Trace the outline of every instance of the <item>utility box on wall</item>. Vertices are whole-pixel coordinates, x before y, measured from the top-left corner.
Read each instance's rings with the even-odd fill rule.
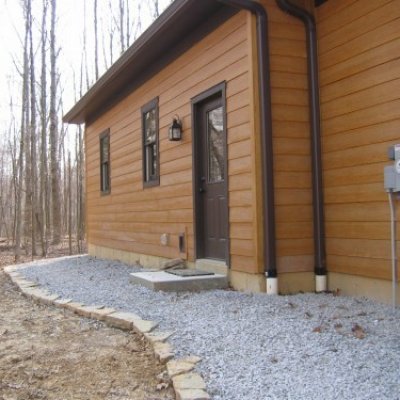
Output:
[[[395,144],[397,145],[391,146],[388,150],[388,155],[389,159],[394,160],[394,165],[385,166],[384,171],[384,187],[386,191],[396,192],[400,192],[400,144]]]

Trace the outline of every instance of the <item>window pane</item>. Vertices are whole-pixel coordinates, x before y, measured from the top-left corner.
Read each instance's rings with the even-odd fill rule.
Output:
[[[153,109],[144,114],[145,132],[145,144],[151,144],[156,142],[156,111],[157,110]]]
[[[109,155],[109,149],[108,140],[108,136],[107,136],[101,139],[101,161],[103,162],[108,161]]]
[[[146,146],[145,157],[146,155],[145,171],[145,175],[146,181],[148,181],[156,177],[157,175],[157,147],[155,144],[153,145]]]
[[[102,192],[109,192],[110,188],[110,167],[109,169],[110,161],[110,145],[109,147],[110,139],[109,134],[100,137],[100,188]]]
[[[208,179],[209,183],[216,183],[224,180],[224,168],[225,164],[224,143],[224,131],[223,108],[219,107],[207,113],[207,131],[208,153]]]
[[[102,177],[101,175],[102,181],[102,186],[101,190],[104,191],[108,191],[109,189],[109,176],[108,163],[103,163],[102,166]]]
[[[158,129],[158,99],[155,99],[142,107],[142,123],[143,145],[143,174],[144,186],[153,186],[159,184],[159,163],[158,156],[159,158]]]
[[[157,156],[157,146],[155,143],[152,147],[152,166],[151,175],[152,177],[156,177],[157,173],[157,161],[158,163]]]

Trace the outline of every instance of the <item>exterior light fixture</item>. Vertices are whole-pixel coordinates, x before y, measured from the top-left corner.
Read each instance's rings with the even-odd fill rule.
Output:
[[[168,134],[169,141],[180,141],[182,138],[182,124],[179,118],[180,117],[176,115],[173,120],[173,122],[170,128],[169,129],[169,136]]]

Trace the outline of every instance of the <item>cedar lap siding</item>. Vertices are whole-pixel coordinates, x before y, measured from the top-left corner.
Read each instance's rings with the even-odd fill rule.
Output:
[[[102,94],[107,99],[107,84],[113,76],[112,68],[91,91],[66,115],[66,122],[86,122],[87,220],[89,252],[94,255],[140,262],[145,265],[153,265],[167,259],[181,257],[193,263],[196,257],[193,185],[193,155],[192,98],[223,82],[226,86],[226,121],[228,169],[229,249],[228,263],[231,283],[235,288],[256,291],[265,291],[263,244],[263,205],[257,55],[256,17],[247,11],[237,11],[214,0],[203,0],[204,9],[218,3],[215,15],[229,9],[232,14],[222,16],[211,26],[157,70],[152,64],[144,67],[149,71],[119,97],[111,92],[110,102],[97,100]],[[382,291],[390,285],[390,262],[388,208],[383,187],[382,167],[386,162],[386,147],[396,142],[400,128],[399,93],[400,1],[328,0],[315,7],[311,0],[292,0],[297,6],[304,7],[316,17],[319,49],[323,166],[328,281],[331,289],[339,288],[345,292],[384,297],[370,292],[372,285]],[[261,0],[268,13],[272,116],[277,268],[280,292],[314,290],[313,218],[306,36],[303,22],[280,9],[274,0]],[[159,150],[159,184],[147,188],[143,181],[142,107],[158,98]],[[110,132],[110,193],[101,193],[99,139],[105,132]],[[168,142],[168,130],[176,113],[183,123],[183,139],[179,142]],[[177,0],[170,8],[186,4],[190,7],[201,7],[192,0]],[[179,237],[185,234],[185,248],[180,251]],[[168,234],[168,243],[163,245],[160,240],[162,234]]]
[[[385,300],[390,298],[391,290],[389,284],[391,276],[389,210],[387,196],[383,189],[383,167],[388,164],[387,151],[389,146],[400,142],[400,1],[335,0],[329,1],[317,9],[319,49],[320,83],[322,118],[327,260],[331,287],[339,287],[348,293],[369,295]]]

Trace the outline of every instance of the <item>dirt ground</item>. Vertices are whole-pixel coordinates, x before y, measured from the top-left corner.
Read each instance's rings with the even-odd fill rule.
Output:
[[[0,400],[9,400],[48,399],[53,400],[93,400],[97,399],[118,400],[158,400],[175,399],[172,388],[161,388],[163,380],[161,376],[165,368],[156,362],[150,348],[146,344],[138,335],[107,327],[102,323],[81,318],[67,311],[60,310],[53,307],[38,305],[27,299],[18,291],[1,269],[7,262],[5,252],[0,249],[0,326]]]

